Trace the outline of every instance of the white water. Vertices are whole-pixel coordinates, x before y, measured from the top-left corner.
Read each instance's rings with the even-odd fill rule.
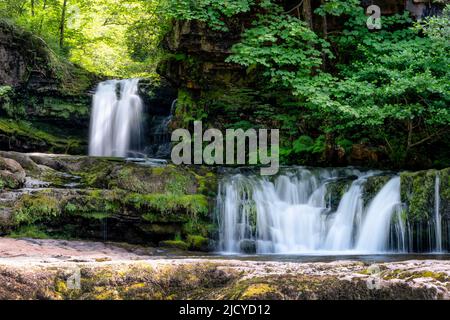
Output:
[[[369,206],[358,238],[356,249],[362,252],[381,252],[386,251],[386,246],[389,235],[393,213],[399,210],[401,204],[400,195],[400,177],[395,177],[388,182],[373,199]]]
[[[440,213],[440,177],[438,173],[436,174],[435,183],[435,200],[434,204],[435,220],[435,234],[436,248],[436,252],[442,252],[442,221]]]
[[[141,123],[142,119],[143,104],[138,94],[138,79],[127,79],[125,80],[111,80],[103,82],[99,84],[93,99],[93,106],[91,118],[91,122],[89,148],[89,155],[94,156],[109,156],[128,157],[131,151],[139,152],[142,127]]]
[[[400,238],[396,251],[404,250],[405,237],[404,226],[399,219],[393,219],[399,212],[400,204],[400,177],[393,177],[364,208],[363,191],[367,178],[376,174],[376,172],[363,173],[354,169],[348,169],[344,171],[321,169],[311,170],[300,168],[279,176],[272,181],[268,179],[254,176],[235,175],[222,183],[218,199],[220,238],[220,251],[231,253],[238,253],[244,251],[243,245],[254,241],[257,253],[298,254],[314,254],[381,253],[389,250],[389,237],[392,223],[395,230],[399,230]],[[335,213],[331,209],[331,199],[327,198],[327,189],[340,178],[355,176],[342,197]]]
[[[363,199],[362,201],[363,185],[365,179],[357,179],[352,185],[348,191],[344,195],[340,203],[334,219],[326,238],[325,246],[328,250],[337,251],[348,250],[352,245],[352,241],[354,237],[354,230],[360,227],[363,211]],[[354,228],[356,223],[357,228]]]

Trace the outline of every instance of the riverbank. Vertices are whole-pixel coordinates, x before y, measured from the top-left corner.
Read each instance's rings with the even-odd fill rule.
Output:
[[[342,261],[306,263],[271,261],[248,261],[244,260],[191,257],[178,258],[177,253],[159,249],[108,243],[75,241],[18,239],[0,238],[0,299],[291,299],[450,299],[450,260],[413,260],[372,264],[360,261]]]

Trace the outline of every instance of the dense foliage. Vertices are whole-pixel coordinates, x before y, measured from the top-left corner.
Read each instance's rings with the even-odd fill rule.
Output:
[[[343,30],[328,34],[320,33],[309,28],[306,22],[285,14],[279,5],[266,1],[264,11],[258,15],[252,26],[243,33],[241,42],[235,45],[228,61],[243,65],[250,71],[256,69],[261,70],[266,79],[264,91],[283,92],[288,89],[295,98],[282,108],[274,108],[266,116],[271,119],[280,119],[279,125],[284,131],[282,154],[288,162],[299,162],[314,154],[322,155],[327,147],[348,151],[353,144],[363,144],[388,155],[392,164],[403,166],[411,156],[426,152],[423,146],[445,145],[450,126],[450,77],[449,6],[441,16],[427,19],[415,24],[407,12],[383,18],[382,30],[373,32],[366,27],[367,17],[357,1],[344,1],[332,0],[324,3],[315,13],[323,17],[344,15],[347,21]],[[436,165],[448,163],[448,153],[436,161]]]
[[[166,19],[157,14],[159,1],[133,0],[112,1],[108,0],[1,0],[0,5],[0,18],[8,19],[43,38],[57,54],[66,56],[73,62],[82,66],[88,70],[102,75],[123,77],[132,76],[146,76],[154,74],[159,55],[158,44],[164,34],[162,30],[167,25],[161,21]]]

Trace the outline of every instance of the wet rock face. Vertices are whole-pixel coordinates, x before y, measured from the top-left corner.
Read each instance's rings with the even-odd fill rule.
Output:
[[[426,231],[430,227],[434,228],[436,217],[436,204],[438,201],[442,230],[447,230],[450,225],[450,168],[440,170],[427,170],[415,172],[405,172],[401,173],[401,199],[404,207],[402,216],[409,227],[411,233],[415,239],[412,244],[414,251],[418,252],[425,251],[435,241],[434,235]],[[449,245],[448,238],[444,235],[442,239],[442,244],[444,247]],[[436,187],[438,187],[439,195],[436,194]],[[437,196],[439,197],[437,202]]]
[[[157,83],[150,79],[141,79],[138,86],[139,94],[144,103],[146,107],[146,112],[150,115],[166,116],[170,115],[173,101],[177,98],[177,90],[172,86],[164,78]]]
[[[245,72],[241,67],[224,62],[230,53],[232,45],[238,41],[243,30],[243,25],[249,22],[249,17],[242,19],[236,18],[227,22],[229,32],[221,32],[212,30],[205,23],[197,21],[176,21],[171,32],[165,39],[165,46],[167,50],[177,55],[177,57],[166,60],[159,66],[160,73],[168,79],[174,86],[198,90],[205,89],[217,86],[219,87],[227,83],[234,83],[238,82],[245,77]]]
[[[250,240],[246,239],[247,240],[242,240],[240,244],[240,251],[246,254],[255,254],[256,252],[256,243],[254,240]]]

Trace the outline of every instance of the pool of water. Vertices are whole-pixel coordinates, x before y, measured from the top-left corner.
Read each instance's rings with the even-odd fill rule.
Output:
[[[196,258],[220,260],[230,260],[253,261],[267,261],[290,262],[306,263],[311,262],[318,262],[349,261],[360,261],[370,263],[376,263],[391,262],[411,260],[450,260],[450,254],[429,254],[431,253],[423,254],[385,254],[363,255],[350,254],[340,255],[321,255],[317,254],[287,255],[270,254],[258,255],[236,255],[228,254],[224,255],[213,253],[214,254],[196,255],[172,257],[170,258]]]

